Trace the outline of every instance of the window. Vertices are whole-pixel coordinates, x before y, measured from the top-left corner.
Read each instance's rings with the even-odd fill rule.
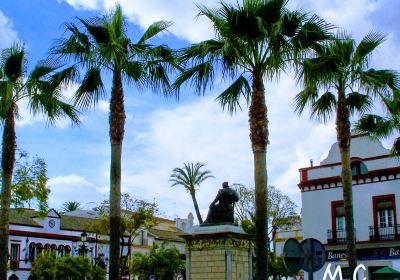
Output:
[[[29,259],[32,263],[35,259],[36,253],[36,245],[33,241],[31,244],[30,242],[28,249],[29,247],[28,251],[29,249],[28,253],[29,255]]]
[[[71,247],[67,245],[67,246],[64,247],[66,257],[67,256],[71,255]]]
[[[38,256],[42,254],[43,249],[43,245],[41,243],[37,243],[36,246],[36,255],[34,256]]]
[[[344,206],[343,202],[339,202],[335,204],[334,209],[335,221],[336,229],[339,230],[345,230],[345,215]]]
[[[376,206],[377,215],[378,221],[378,225],[380,228],[393,227],[394,225],[394,220],[393,203],[392,199],[388,198],[389,199],[382,199],[377,201]]]
[[[61,244],[58,248],[58,256],[61,257],[65,256],[65,247],[62,245]]]
[[[16,269],[19,267],[19,257],[20,245],[18,244],[11,244],[10,257],[10,265],[11,269],[15,270]]]
[[[140,245],[144,246],[145,244],[145,237],[144,230],[141,230]]]
[[[390,193],[390,195],[376,196],[373,197],[373,208],[374,222],[374,226],[370,227],[370,239],[372,235],[373,240],[393,240],[398,238],[398,229],[396,223],[396,210],[395,195]]]
[[[352,176],[359,175],[367,174],[368,172],[368,170],[366,166],[363,162],[359,161],[353,161],[351,164]]]

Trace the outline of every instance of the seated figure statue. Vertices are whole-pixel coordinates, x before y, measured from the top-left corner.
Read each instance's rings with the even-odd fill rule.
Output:
[[[217,195],[213,202],[211,203],[207,217],[207,219],[200,225],[202,226],[218,224],[234,224],[234,205],[239,199],[237,192],[233,189],[229,187],[228,182],[225,182],[222,184],[223,188],[219,190]]]

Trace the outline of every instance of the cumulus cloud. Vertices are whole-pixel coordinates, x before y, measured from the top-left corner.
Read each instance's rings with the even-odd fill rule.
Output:
[[[79,175],[73,174],[69,174],[71,175],[59,176],[50,179],[48,183],[51,191],[49,199],[50,203],[50,207],[54,208],[59,209],[64,202],[69,201],[77,201],[81,202],[83,207],[84,207],[92,203],[97,203],[107,198],[107,191],[101,187],[94,184],[88,181],[83,177]]]
[[[194,102],[167,109],[159,109],[149,114],[149,119],[140,133],[126,138],[125,143],[133,143],[143,150],[136,157],[131,154],[124,158],[123,183],[123,190],[150,199],[155,197],[164,211],[186,217],[188,209],[194,211],[191,199],[184,189],[178,186],[171,189],[168,179],[173,167],[181,167],[184,162],[203,162],[207,164],[207,169],[212,171],[215,177],[204,182],[196,195],[202,212],[206,216],[209,204],[220,187],[222,182],[227,180],[231,183],[240,183],[253,187],[253,158],[249,136],[247,107],[232,116],[222,110],[212,97],[204,97]],[[268,85],[266,89],[270,124],[270,143],[267,154],[269,182],[288,194],[300,205],[300,195],[297,185],[299,178],[298,168],[310,165],[308,160],[313,159],[317,163],[322,155],[328,151],[335,138],[335,130],[332,124],[326,126],[310,120],[307,115],[298,118],[293,111],[292,99],[299,90],[290,76],[283,75],[280,83]]]
[[[16,31],[14,30],[12,21],[8,18],[7,18],[5,14],[0,10],[0,38],[2,38],[0,41],[0,48],[4,48],[9,47],[13,44],[12,43],[19,39]]]

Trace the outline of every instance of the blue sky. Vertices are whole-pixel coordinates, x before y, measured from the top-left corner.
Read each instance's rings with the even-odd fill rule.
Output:
[[[251,186],[253,171],[246,110],[233,116],[223,112],[213,99],[223,87],[222,82],[217,84],[214,90],[201,97],[194,96],[189,89],[183,90],[179,103],[173,99],[167,100],[151,92],[141,92],[131,87],[125,87],[127,119],[123,155],[123,190],[141,198],[156,199],[167,217],[186,216],[193,208],[189,195],[181,188],[169,188],[168,177],[172,169],[188,161],[198,161],[206,163],[215,176],[203,184],[198,192],[199,205],[204,215],[222,181],[241,183]],[[25,41],[31,65],[44,58],[51,45],[63,32],[63,23],[74,20],[76,16],[86,18],[98,15],[120,3],[129,22],[129,34],[135,39],[151,22],[158,20],[169,20],[175,23],[170,32],[157,40],[177,49],[210,37],[213,33],[208,23],[203,19],[195,19],[196,9],[194,2],[187,0],[57,0],[1,0],[0,7],[0,48],[8,47],[14,40]],[[48,164],[49,184],[51,188],[50,206],[58,209],[63,202],[70,200],[81,201],[87,209],[108,196],[109,174],[108,102],[104,99],[96,110],[83,112],[82,123],[79,127],[73,127],[66,121],[61,121],[54,127],[47,126],[43,118],[31,116],[22,103],[19,108],[23,117],[17,124],[17,143],[20,148],[43,157]],[[299,168],[309,165],[310,158],[317,164],[324,157],[335,139],[335,130],[332,122],[325,125],[308,119],[307,115],[300,118],[293,113],[292,98],[299,90],[292,76],[282,75],[279,82],[267,84],[267,102],[269,109],[271,144],[268,149],[268,168],[269,182],[288,194],[300,205],[300,194],[297,187]],[[388,38],[373,58],[373,66],[379,68],[400,69],[399,44],[400,40],[398,14],[400,2],[392,0],[319,0],[291,0],[289,6],[316,13],[333,24],[342,27],[359,40],[371,29],[387,34]],[[215,0],[204,0],[202,4],[214,6],[219,2]],[[66,89],[66,95],[70,96],[74,89]]]

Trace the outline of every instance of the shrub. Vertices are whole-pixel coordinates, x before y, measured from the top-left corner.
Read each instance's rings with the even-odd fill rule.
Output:
[[[156,279],[161,280],[168,280],[173,279],[174,275],[182,271],[183,269],[183,261],[181,260],[179,251],[175,247],[167,248],[163,245],[159,248],[157,245],[153,245],[148,254],[135,253],[132,259],[131,268],[131,273],[140,277],[140,279],[149,279],[150,275],[154,275]]]
[[[36,259],[32,268],[31,274],[35,280],[102,280],[106,280],[106,272],[99,267],[93,266],[91,262],[85,257],[74,257],[68,256],[56,258],[54,254],[49,253],[47,254],[43,254]]]

